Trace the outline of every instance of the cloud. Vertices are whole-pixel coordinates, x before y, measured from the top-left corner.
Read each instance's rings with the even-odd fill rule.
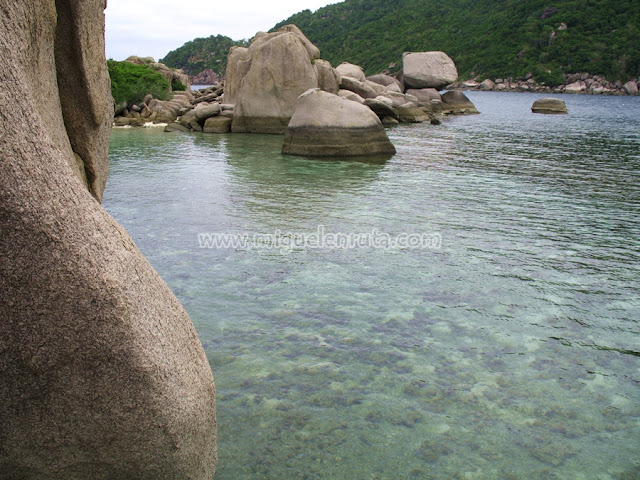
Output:
[[[164,57],[168,52],[195,38],[221,34],[235,39],[250,38],[258,31],[271,29],[275,24],[304,9],[315,10],[330,3],[339,3],[326,0],[279,0],[275,2],[260,0],[245,0],[241,2],[213,2],[201,0],[191,0],[187,2],[178,2],[174,0],[108,0],[106,14],[106,57],[122,60],[131,55],[151,56],[157,59]]]

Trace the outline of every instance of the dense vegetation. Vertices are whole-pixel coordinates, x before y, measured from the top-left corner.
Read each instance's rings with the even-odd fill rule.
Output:
[[[611,81],[640,77],[640,2],[635,0],[346,0],[341,3],[322,8],[313,13],[305,10],[276,25],[275,29],[290,22],[296,24],[321,51],[322,56],[334,65],[347,61],[362,65],[368,74],[384,71],[392,62],[401,65],[402,52],[409,51],[441,50],[449,54],[456,62],[461,78],[521,76],[531,72],[540,83],[556,84],[564,81],[564,74],[584,71],[604,76]]]
[[[143,100],[146,95],[150,93],[155,98],[163,100],[169,98],[170,86],[166,79],[149,65],[140,65],[128,62],[121,62],[108,59],[107,63],[111,82],[112,95],[118,105],[125,102],[129,105],[139,103]]]
[[[197,38],[192,41],[186,43],[181,47],[168,53],[164,58],[158,61],[172,68],[181,69],[187,74],[191,76],[196,75],[206,69],[211,69],[219,75],[224,76],[226,68],[227,58],[229,50],[232,46],[247,46],[248,42],[244,40],[235,41],[228,37],[220,35],[214,36],[213,35],[207,38]]]

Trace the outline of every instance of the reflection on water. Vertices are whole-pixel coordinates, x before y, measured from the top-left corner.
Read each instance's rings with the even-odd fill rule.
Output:
[[[189,311],[212,364],[218,389],[220,480],[268,478],[348,479],[444,478],[485,479],[626,479],[640,476],[640,120],[637,115],[640,98],[563,96],[571,113],[566,116],[533,115],[529,109],[537,95],[469,93],[482,115],[448,119],[441,126],[409,125],[388,130],[399,154],[380,164],[280,156],[281,137],[252,135],[183,135],[144,130],[114,130],[111,147],[112,168],[104,205],[128,230]],[[319,224],[332,232],[441,233],[442,250],[306,249],[284,255],[275,250],[198,249],[197,233],[232,233],[315,232]]]

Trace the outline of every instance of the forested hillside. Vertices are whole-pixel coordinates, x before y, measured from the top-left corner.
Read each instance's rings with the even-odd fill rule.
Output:
[[[640,0],[347,0],[315,11],[304,10],[276,25],[274,29],[289,23],[295,23],[321,51],[322,57],[336,65],[344,61],[361,64],[369,75],[387,69],[392,62],[400,68],[403,51],[442,50],[453,58],[457,65],[461,78],[477,75],[485,77],[523,76],[531,72],[538,81],[553,84],[563,82],[565,73],[584,72],[601,75],[611,80],[624,80],[640,77]]]
[[[168,53],[164,58],[158,61],[172,68],[181,69],[190,76],[194,76],[206,69],[210,69],[222,77],[225,73],[228,53],[231,46],[245,46],[248,44],[243,40],[235,41],[228,37],[220,35],[213,35],[207,38],[197,38],[192,41],[186,43],[179,48]]]

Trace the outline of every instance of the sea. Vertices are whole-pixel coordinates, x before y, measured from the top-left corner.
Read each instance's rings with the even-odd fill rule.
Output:
[[[103,206],[124,226],[188,311],[213,369],[216,384],[219,458],[216,480],[295,479],[359,480],[414,479],[524,479],[628,480],[640,477],[640,97],[561,95],[570,112],[566,115],[531,114],[531,104],[543,95],[524,93],[466,92],[481,114],[445,118],[441,125],[405,124],[386,130],[398,153],[384,158],[324,159],[281,155],[282,135],[167,133],[155,128],[114,129],[110,139],[110,173]]]

